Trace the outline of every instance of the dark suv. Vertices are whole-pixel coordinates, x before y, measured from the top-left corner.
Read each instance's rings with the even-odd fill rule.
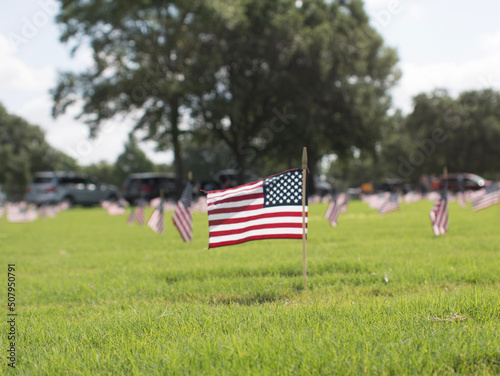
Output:
[[[74,172],[55,172],[41,172],[35,173],[32,183],[27,188],[26,200],[36,204],[52,203],[66,201],[70,204],[91,205],[97,204],[103,200],[116,200],[118,197],[118,189],[114,186],[102,183],[87,175]]]
[[[478,190],[488,186],[493,183],[477,175],[469,173],[450,173],[446,179],[448,187],[448,191],[455,192],[459,192],[463,188],[464,191],[471,190]],[[439,188],[443,189],[444,187],[445,180],[441,175],[440,180]]]
[[[175,175],[164,173],[136,173],[128,176],[124,182],[122,188],[122,195],[124,199],[133,204],[141,197],[148,201],[152,199],[160,196],[160,189],[163,190],[164,198],[175,198]]]

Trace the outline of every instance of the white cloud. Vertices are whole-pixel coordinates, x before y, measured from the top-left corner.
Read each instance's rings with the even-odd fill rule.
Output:
[[[407,10],[410,16],[411,17],[415,20],[420,21],[425,18],[429,13],[430,15],[430,9],[422,4],[420,3],[414,2],[407,5]]]
[[[34,68],[30,66],[16,56],[16,52],[7,37],[0,33],[0,82],[2,82],[2,90],[11,90],[34,91],[45,90],[55,81],[55,72],[53,67],[47,65],[39,68]]]
[[[492,72],[498,72],[498,66],[500,66],[500,54],[494,54],[482,59],[472,60],[464,63],[444,62],[433,64],[426,64],[422,65],[410,63],[405,63],[401,64],[401,68],[404,73],[398,86],[393,90],[394,105],[409,113],[412,109],[411,104],[411,98],[416,95],[422,92],[429,92],[436,88],[446,88],[452,96],[457,96],[461,91],[472,90],[479,90],[489,88],[500,89],[500,73],[492,74]]]
[[[493,33],[486,33],[479,36],[479,41],[482,48],[488,51],[498,51],[500,48],[500,30],[497,31]]]

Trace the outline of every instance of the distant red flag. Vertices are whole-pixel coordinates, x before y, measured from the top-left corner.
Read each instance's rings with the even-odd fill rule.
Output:
[[[133,207],[132,206],[130,214],[127,220],[127,222],[129,225],[133,225],[135,220],[135,208]]]
[[[144,210],[145,200],[141,198],[140,198],[137,203],[137,207],[136,208],[132,207],[131,210],[130,214],[128,218],[128,224],[132,225],[135,222],[140,225],[143,225],[145,221],[145,215]]]
[[[121,202],[113,202],[106,206],[106,209],[109,215],[120,215],[125,214],[126,211],[125,208]]]
[[[399,198],[397,194],[391,193],[389,197],[382,204],[379,208],[379,214],[384,215],[394,211],[399,210]]]
[[[154,211],[148,221],[147,225],[154,231],[160,234],[164,232],[164,215],[163,200],[160,200],[160,202],[158,206]]]
[[[463,208],[467,208],[467,204],[465,199],[465,195],[463,191],[457,193],[457,201],[459,205]]]
[[[172,219],[175,226],[178,230],[184,242],[189,242],[192,238],[192,216],[191,211],[192,197],[193,191],[192,186],[189,181],[186,185],[181,197],[174,212]]]
[[[431,210],[429,214],[430,215],[431,223],[433,231],[436,236],[441,235],[447,233],[448,229],[448,202],[446,192],[444,192]]]
[[[17,204],[7,204],[7,210],[6,208],[7,216],[7,221],[13,223],[27,222],[27,205],[24,203],[19,203]]]
[[[340,213],[344,212],[347,207],[347,196],[342,192],[335,200],[331,202],[325,214],[325,218],[329,221],[332,227],[336,227],[338,223],[338,218]]]
[[[247,241],[263,239],[290,238],[302,239],[302,169],[293,169],[256,182],[225,190],[208,192],[209,248],[243,243]],[[305,208],[307,221],[307,201]]]
[[[474,211],[482,210],[491,206],[499,203],[500,197],[500,191],[494,185],[489,187],[483,188],[480,190],[471,194],[470,199],[471,204]]]
[[[145,213],[144,208],[145,204],[145,200],[141,198],[140,200],[139,198],[137,209],[136,207],[134,218],[138,225],[144,225],[145,221]]]

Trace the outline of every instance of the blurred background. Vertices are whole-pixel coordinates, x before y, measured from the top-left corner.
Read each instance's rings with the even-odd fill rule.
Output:
[[[140,184],[141,191],[154,184],[152,179],[163,179],[172,198],[180,195],[189,170],[198,188],[208,190],[234,186],[291,168],[300,167],[301,147],[308,146],[311,192],[322,194],[349,190],[353,193],[387,190],[438,189],[444,165],[452,173],[469,173],[474,181],[500,181],[500,28],[495,17],[500,11],[500,5],[482,0],[473,5],[464,1],[306,0],[272,2],[263,0],[161,1],[102,0],[68,1],[43,0],[4,4],[0,21],[0,199],[24,200],[39,171],[65,171],[82,178],[89,177],[88,186],[114,186],[106,198],[124,195],[135,177],[130,174],[149,173]]]

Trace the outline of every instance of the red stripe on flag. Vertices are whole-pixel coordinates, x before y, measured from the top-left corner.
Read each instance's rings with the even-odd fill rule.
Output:
[[[302,239],[302,235],[288,234],[277,234],[275,235],[257,235],[251,236],[241,239],[228,241],[218,242],[211,242],[209,245],[210,248],[216,247],[223,246],[233,245],[255,240],[276,239]]]
[[[247,232],[254,230],[268,229],[273,228],[302,228],[302,223],[274,223],[272,224],[266,224],[249,226],[239,229],[228,230],[222,231],[213,231],[210,233],[210,237],[224,236],[241,234]]]
[[[247,222],[255,220],[269,218],[292,217],[302,217],[302,212],[279,212],[277,213],[266,213],[258,215],[250,216],[239,218],[230,218],[213,220],[209,220],[209,226],[214,226],[226,224],[234,224]],[[308,215],[306,211],[306,219]],[[212,212],[209,213],[212,214]]]

